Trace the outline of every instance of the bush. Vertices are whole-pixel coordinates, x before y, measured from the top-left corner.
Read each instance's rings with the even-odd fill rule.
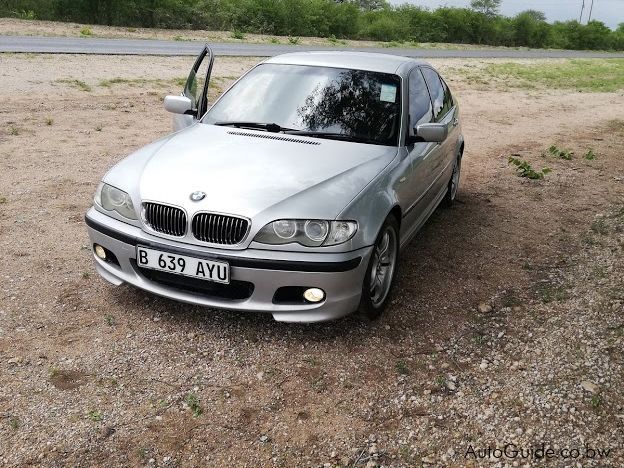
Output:
[[[232,38],[241,40],[245,38],[245,34],[243,32],[238,30],[235,30],[231,32],[231,36]]]
[[[371,39],[381,41],[394,41],[404,39],[397,27],[396,21],[392,19],[389,15],[371,15],[365,18],[359,36],[366,39]]]

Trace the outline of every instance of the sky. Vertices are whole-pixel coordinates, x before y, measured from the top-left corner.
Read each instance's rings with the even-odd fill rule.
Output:
[[[533,9],[544,12],[549,22],[574,19],[578,20],[583,0],[502,0],[501,7],[501,14],[511,16],[528,9]],[[592,18],[603,22],[614,30],[619,24],[624,22],[624,0],[594,0]],[[471,0],[389,0],[394,4],[409,3],[433,9],[441,6],[458,7],[468,7]],[[592,0],[585,0],[585,6],[582,23],[587,21]]]

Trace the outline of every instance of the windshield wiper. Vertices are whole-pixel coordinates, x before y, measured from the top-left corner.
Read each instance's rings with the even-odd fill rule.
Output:
[[[223,126],[230,126],[239,128],[262,129],[268,132],[276,133],[286,131],[292,131],[295,129],[286,128],[274,123],[249,122],[241,121],[224,121],[220,122],[216,122],[212,125]]]
[[[383,144],[377,140],[371,138],[363,137],[341,133],[331,132],[312,131],[298,130],[288,130],[284,132],[290,135],[296,135],[313,137],[339,140],[355,142],[359,143],[378,144]]]

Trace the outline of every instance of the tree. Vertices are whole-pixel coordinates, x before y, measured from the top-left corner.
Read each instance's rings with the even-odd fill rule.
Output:
[[[359,3],[361,9],[365,11],[369,11],[380,10],[388,7],[389,5],[386,0],[358,0],[357,3]]]
[[[603,23],[592,19],[586,26],[582,28],[580,38],[580,49],[597,50],[606,50],[611,48],[613,41],[611,37],[611,30]]]
[[[484,14],[491,17],[498,15],[501,2],[501,0],[472,0],[470,5],[472,9],[476,11]]]
[[[390,5],[387,0],[335,0],[336,3],[342,4],[349,3],[353,4],[358,5],[361,10],[366,11],[372,11],[386,9],[390,7]]]
[[[529,9],[522,12],[520,14],[530,18],[535,21],[540,21],[544,22],[546,21],[546,17],[544,13],[540,11],[536,10]]]
[[[545,20],[544,14],[538,11],[532,10],[528,10],[518,14],[513,20],[514,34],[514,39],[515,45],[533,47],[539,48],[544,46],[548,38],[549,27]]]

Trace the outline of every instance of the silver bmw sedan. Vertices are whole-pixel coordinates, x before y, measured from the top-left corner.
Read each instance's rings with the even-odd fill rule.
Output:
[[[207,45],[195,61],[181,96],[166,96],[165,108],[174,114],[175,132],[140,149],[114,166],[101,180],[86,219],[97,272],[116,286],[125,283],[171,299],[209,307],[270,313],[278,321],[311,322],[335,319],[356,311],[371,319],[380,316],[389,300],[401,251],[440,204],[451,205],[457,194],[464,144],[456,100],[436,70],[426,62],[391,55],[348,52],[310,52],[279,55],[251,68],[209,107],[207,97],[214,56]]]

